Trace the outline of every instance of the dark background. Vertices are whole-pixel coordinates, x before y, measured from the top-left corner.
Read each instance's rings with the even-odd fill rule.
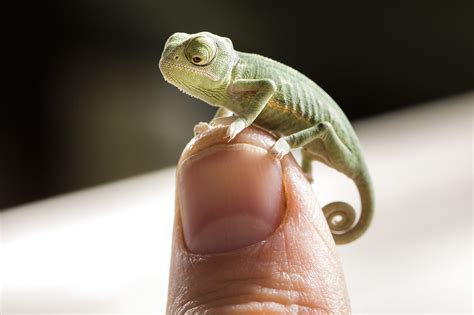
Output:
[[[290,65],[306,74],[330,93],[352,120],[471,90],[474,86],[474,18],[473,1],[371,1],[359,2],[233,1],[16,1],[8,4],[6,12],[7,48],[6,97],[2,105],[0,172],[0,209],[30,201],[157,169],[175,164],[183,147],[192,136],[193,124],[211,119],[214,110],[199,101],[183,95],[163,80],[156,65],[167,37],[177,31],[192,33],[205,30],[231,38],[237,50],[259,53]]]

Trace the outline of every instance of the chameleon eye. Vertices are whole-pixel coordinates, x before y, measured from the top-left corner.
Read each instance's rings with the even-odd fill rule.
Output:
[[[217,49],[216,45],[213,40],[207,37],[203,36],[199,36],[190,40],[186,48],[185,53],[188,60],[195,65],[204,66],[210,64],[214,58],[216,54]]]
[[[196,64],[198,64],[202,62],[202,58],[198,56],[193,56],[192,58],[192,62]]]

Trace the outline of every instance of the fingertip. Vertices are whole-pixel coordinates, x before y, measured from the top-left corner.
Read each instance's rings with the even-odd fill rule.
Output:
[[[194,138],[182,153],[177,172],[177,209],[174,231],[168,309],[173,313],[180,309],[210,309],[224,300],[227,306],[245,306],[245,308],[232,308],[251,313],[258,309],[271,312],[276,310],[267,305],[278,305],[282,307],[303,305],[309,309],[343,313],[349,312],[349,303],[343,275],[331,235],[311,187],[292,155],[288,154],[280,160],[268,153],[276,139],[266,131],[253,127],[247,128],[237,136],[231,144],[225,143],[226,127],[233,119],[227,118],[216,121],[215,126]]]

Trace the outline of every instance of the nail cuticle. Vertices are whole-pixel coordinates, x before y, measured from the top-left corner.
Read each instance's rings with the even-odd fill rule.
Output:
[[[242,150],[243,151],[252,152],[263,155],[270,153],[267,150],[261,147],[252,144],[246,143],[237,143],[233,144],[216,144],[202,149],[188,156],[180,161],[178,166],[178,170],[180,170],[188,165],[193,162],[206,157],[219,151],[238,151]]]

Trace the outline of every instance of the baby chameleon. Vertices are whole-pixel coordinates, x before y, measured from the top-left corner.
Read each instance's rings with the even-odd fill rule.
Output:
[[[359,191],[361,202],[361,214],[356,222],[356,212],[349,204],[342,202],[333,202],[322,208],[336,243],[341,244],[351,242],[359,237],[367,230],[373,215],[373,193],[370,177],[363,157],[358,139],[348,119],[333,99],[314,82],[299,72],[283,64],[259,55],[239,52],[235,50],[230,39],[207,32],[194,34],[175,33],[167,40],[159,64],[160,69],[166,81],[174,85],[184,92],[218,108],[214,118],[235,114],[237,118],[229,125],[226,139],[231,140],[245,128],[254,123],[281,136],[271,150],[276,157],[281,158],[293,148],[302,148],[302,170],[310,179],[312,172],[312,161],[317,160],[343,173],[354,181]]]

